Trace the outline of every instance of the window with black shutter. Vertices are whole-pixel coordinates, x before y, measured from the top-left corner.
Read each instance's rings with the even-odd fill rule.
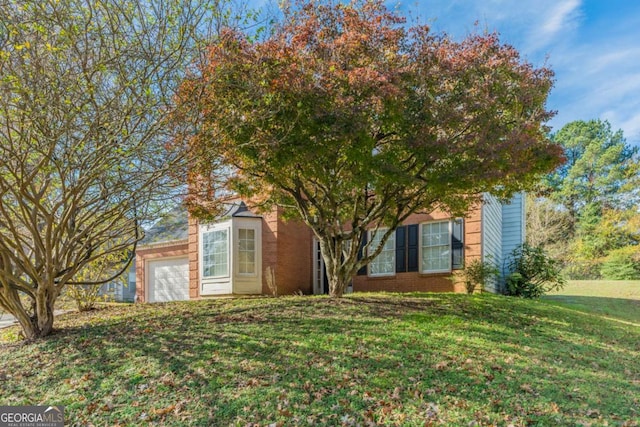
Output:
[[[452,241],[451,245],[452,249],[452,269],[464,269],[464,222],[462,218],[455,218],[452,223],[452,233],[451,237]]]
[[[401,226],[396,229],[395,244],[396,242],[396,265],[395,269],[396,273],[403,272],[407,272],[406,261],[406,254],[407,250],[406,239],[406,226]]]
[[[362,259],[364,256],[364,248],[367,243],[368,232],[365,232],[362,239],[358,253],[358,260]],[[357,275],[366,275],[367,273],[367,265],[362,266],[357,272]]]
[[[418,258],[419,252],[419,224],[414,224],[406,226],[407,234],[407,272],[415,272],[419,271],[419,262]]]

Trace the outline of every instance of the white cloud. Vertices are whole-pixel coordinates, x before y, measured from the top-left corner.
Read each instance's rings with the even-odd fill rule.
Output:
[[[640,145],[640,112],[637,112],[633,115],[632,115],[622,122],[620,125],[628,142],[636,145]]]
[[[622,110],[614,109],[606,111],[599,117],[610,122],[613,130],[622,129],[627,142],[633,145],[640,145],[640,112],[637,108],[632,110]]]
[[[640,91],[640,64],[637,59],[640,55],[640,49],[637,45],[626,40],[613,39],[604,37],[600,40],[593,40],[589,43],[575,44],[563,47],[555,52],[551,62],[554,68],[558,71],[556,85],[550,97],[550,107],[558,110],[558,116],[552,121],[555,131],[568,121],[600,118],[609,120],[614,129],[622,128],[629,143],[636,145],[640,144],[640,99],[637,95]]]
[[[565,1],[552,2],[547,9],[542,5],[538,6],[544,13],[540,16],[532,16],[531,19],[526,50],[532,52],[537,51],[552,45],[556,45],[568,37],[567,33],[577,27],[579,20],[582,15],[580,9],[582,4],[580,0],[563,0]]]
[[[561,31],[573,21],[581,4],[581,0],[570,0],[558,3],[556,7],[551,10],[541,28],[541,36],[550,38],[553,37]]]
[[[609,51],[599,55],[590,55],[589,68],[587,71],[590,73],[596,73],[608,69],[625,68],[628,66],[632,66],[637,64],[637,59],[640,58],[640,47],[623,47],[614,51]]]

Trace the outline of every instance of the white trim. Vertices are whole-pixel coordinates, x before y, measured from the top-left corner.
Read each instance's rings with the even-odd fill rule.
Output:
[[[262,219],[254,217],[233,217],[220,223],[206,224],[201,224],[199,230],[199,246],[198,255],[200,276],[199,280],[200,292],[201,296],[233,294],[262,294]],[[204,277],[204,267],[203,234],[212,231],[227,230],[227,276]],[[239,229],[250,229],[254,231],[254,273],[239,273]]]
[[[219,223],[200,224],[198,232],[198,243],[199,287],[201,296],[212,295],[233,294],[232,283],[231,248],[230,249],[231,233],[231,220],[227,220]],[[227,258],[228,266],[227,271],[228,275],[223,277],[204,277],[204,267],[203,234],[207,232],[219,230],[221,229],[227,229],[228,237]]]
[[[254,278],[258,276],[259,265],[258,260],[259,254],[260,230],[258,226],[241,224],[236,226],[234,223],[233,232],[234,230],[233,251],[233,256],[237,262],[234,262],[234,273],[238,276],[243,277]],[[240,250],[239,246],[240,240],[239,233],[241,229],[244,230],[252,230],[254,233],[253,241],[254,245],[253,251],[254,257],[253,263],[254,269],[253,273],[241,273],[240,270],[239,254]]]
[[[379,255],[380,256],[384,250],[380,252],[376,258],[372,259],[367,265],[367,277],[392,277],[396,275],[396,245],[395,241],[396,237],[394,230],[391,234],[385,243],[385,245],[391,241],[393,241],[392,254],[393,252],[392,272],[375,273],[371,273],[371,265]],[[382,237],[389,229],[388,227],[382,227],[375,230],[368,230],[369,244],[373,240],[372,237],[374,233],[378,236],[379,232]]]
[[[313,267],[312,271],[313,277],[313,295],[320,295],[324,294],[324,282],[325,276],[324,260],[321,255],[320,246],[319,240],[315,236],[312,238],[313,262]]]
[[[262,294],[262,233],[262,219],[255,217],[232,217],[231,222],[233,231],[233,235],[231,243],[233,249],[231,253],[232,259],[231,261],[232,265],[233,276],[231,280],[232,286],[232,292],[235,294]],[[254,229],[255,273],[251,274],[239,274],[239,229]]]
[[[218,279],[229,278],[231,275],[231,242],[232,238],[231,233],[231,223],[228,221],[223,223],[208,225],[202,228],[199,236],[200,264],[200,274],[203,279]],[[205,276],[204,271],[205,267],[204,258],[204,235],[210,233],[217,231],[226,231],[226,266],[227,273],[215,276]]]
[[[452,237],[452,222],[451,218],[446,220],[436,220],[424,222],[420,223],[419,228],[418,248],[419,266],[419,273],[424,274],[451,273],[452,271]],[[423,230],[424,226],[428,224],[444,223],[448,223],[448,237],[449,257],[448,255],[449,269],[427,270],[425,269],[423,263],[423,249],[424,245],[423,238]]]
[[[145,302],[156,302],[151,300],[150,283],[150,276],[149,269],[150,263],[156,262],[177,260],[179,259],[183,259],[187,261],[187,267],[189,263],[188,255],[176,255],[178,256],[161,257],[145,258],[143,262],[144,262],[144,282],[143,284],[144,288]],[[189,277],[187,280],[187,289],[189,292]]]

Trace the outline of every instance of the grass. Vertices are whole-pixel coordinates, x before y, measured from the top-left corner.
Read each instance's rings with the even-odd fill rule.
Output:
[[[551,301],[561,306],[585,313],[591,313],[632,323],[640,327],[640,281],[616,281],[594,280],[592,281],[570,281],[566,287],[545,297],[546,300]]]
[[[57,322],[58,331],[48,339],[29,343],[0,343],[0,405],[65,404],[68,425],[124,425],[351,426],[381,425],[508,426],[639,426],[640,414],[640,327],[558,305],[556,301],[528,301],[491,295],[427,294],[404,295],[356,294],[337,301],[324,297],[298,297],[213,300],[109,308],[89,313],[72,313],[61,316]]]

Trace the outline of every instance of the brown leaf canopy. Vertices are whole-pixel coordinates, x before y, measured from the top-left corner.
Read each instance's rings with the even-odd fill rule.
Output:
[[[521,59],[515,48],[500,43],[497,34],[476,34],[458,42],[432,32],[425,26],[406,28],[404,19],[387,10],[382,1],[354,1],[348,4],[311,1],[297,3],[284,10],[284,17],[264,40],[254,41],[242,32],[228,30],[208,48],[207,61],[197,74],[184,81],[179,99],[182,109],[176,121],[195,125],[196,132],[187,133],[179,142],[194,154],[189,176],[192,189],[191,207],[205,211],[213,196],[222,188],[271,201],[296,206],[296,214],[308,221],[331,205],[332,216],[342,224],[352,221],[355,211],[363,221],[371,220],[372,206],[387,205],[382,214],[372,218],[390,222],[418,209],[442,208],[462,212],[485,191],[505,196],[526,186],[561,162],[561,149],[547,139],[545,123],[553,114],[544,108],[554,73],[549,68],[536,68]]]

